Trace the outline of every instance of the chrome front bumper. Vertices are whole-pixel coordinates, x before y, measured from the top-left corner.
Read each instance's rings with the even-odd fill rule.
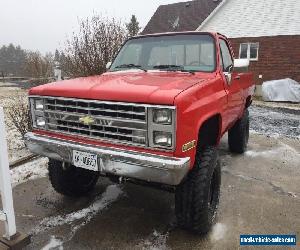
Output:
[[[72,163],[73,155],[73,150],[97,154],[98,158],[99,171],[103,173],[119,176],[138,179],[145,181],[173,185],[178,185],[188,172],[190,164],[190,158],[178,158],[152,154],[107,147],[98,147],[92,145],[82,144],[72,141],[68,141],[55,138],[37,135],[33,133],[27,133],[25,136],[25,141],[26,145],[31,152],[54,159],[65,162]]]

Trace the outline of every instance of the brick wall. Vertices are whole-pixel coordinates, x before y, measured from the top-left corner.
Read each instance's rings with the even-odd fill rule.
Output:
[[[280,79],[285,78],[292,78],[300,83],[300,35],[296,36],[286,36],[266,37],[244,38],[231,38],[230,41],[235,53],[235,57],[238,58],[239,56],[239,49],[240,43],[255,42],[259,42],[258,61],[250,61],[250,69],[254,74],[255,83],[260,84],[264,81]],[[262,79],[259,79],[258,75],[262,75]]]

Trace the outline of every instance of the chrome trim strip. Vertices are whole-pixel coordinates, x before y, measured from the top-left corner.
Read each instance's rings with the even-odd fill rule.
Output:
[[[122,129],[129,130],[138,131],[147,132],[147,129],[127,127],[110,126],[104,125],[92,125],[94,126],[98,126],[106,128],[111,128]],[[48,123],[48,125],[57,126],[67,127],[72,128],[85,130],[85,128],[75,127],[62,125],[58,124]],[[79,125],[80,124],[82,123],[71,122],[74,123],[75,123]],[[98,132],[100,131],[95,131]]]
[[[92,115],[90,115],[97,119],[100,119],[112,121],[129,122],[137,123],[146,124],[146,122],[141,120],[132,119],[126,118],[119,118],[121,119],[106,116]],[[68,112],[64,111],[54,111],[46,109],[44,112],[46,113],[59,114],[67,115],[71,116],[84,117],[88,115],[89,114],[84,114]],[[36,110],[35,112],[37,112]]]
[[[49,132],[61,135],[68,136],[74,136],[87,139],[93,141],[98,141],[107,143],[134,147],[146,149],[152,149],[143,144],[137,143],[133,144],[129,142],[105,138],[95,137],[94,138],[90,136],[82,134],[70,133],[62,131],[45,129],[38,128],[38,130],[46,132]],[[161,151],[170,152],[167,150],[163,150],[163,149],[159,151]]]
[[[67,98],[63,97],[47,96],[30,95],[29,98],[42,98],[53,99],[70,101],[87,102],[97,103],[101,104],[120,105],[128,106],[144,107],[149,108],[147,107],[160,108],[176,109],[176,107],[175,106],[165,105],[160,105],[144,104],[125,102],[120,102],[104,101],[88,99]]]
[[[92,133],[106,134],[110,135],[114,135],[128,137],[132,138],[145,139],[145,137],[139,136],[134,136],[134,135],[118,133],[114,132],[99,130],[88,129],[86,128],[74,127],[62,125],[47,123],[48,125],[53,126],[57,126],[66,128],[71,129],[84,131]],[[49,130],[54,131],[59,131],[61,130],[57,130],[49,128]],[[69,133],[71,133],[72,132],[67,132]],[[77,134],[81,135],[80,133]],[[75,131],[74,134],[76,134]],[[98,137],[101,138],[103,137]],[[66,132],[68,131],[64,131]],[[97,137],[96,135],[95,137]],[[146,136],[146,133],[145,134]]]
[[[75,150],[97,154],[100,168],[99,171],[105,174],[112,174],[114,175],[138,179],[146,181],[172,185],[178,185],[186,175],[188,173],[190,165],[190,157],[182,158],[171,157],[129,150],[124,150],[116,148],[101,147],[85,144],[80,144],[74,141],[69,141],[43,136],[37,135],[33,133],[27,133],[25,136],[25,141],[26,145],[31,152],[61,161],[72,163],[72,158],[73,150]]]
[[[100,109],[94,108],[89,108],[78,106],[68,106],[68,108],[75,109],[77,109],[89,111],[91,110],[92,111],[106,112],[111,113],[118,113],[122,112],[122,110],[103,109],[99,108]],[[126,112],[126,114],[130,114],[134,115],[143,116],[147,114],[145,112],[141,112],[125,111],[124,109],[124,112]],[[45,106],[58,107],[64,108],[67,106],[62,105],[52,104],[45,104]],[[45,110],[49,110],[53,111],[55,110],[48,109],[48,108]],[[129,104],[128,106],[130,106]]]

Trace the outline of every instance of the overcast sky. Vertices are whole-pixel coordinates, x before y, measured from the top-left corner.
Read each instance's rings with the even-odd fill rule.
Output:
[[[11,43],[17,44],[26,49],[34,50],[38,50],[44,53],[49,51],[53,52],[57,48],[62,48],[66,39],[78,26],[78,18],[84,18],[90,16],[95,12],[111,17],[116,17],[127,23],[133,13],[135,14],[142,27],[145,26],[159,5],[178,2],[181,0],[88,0],[0,0],[0,46]]]

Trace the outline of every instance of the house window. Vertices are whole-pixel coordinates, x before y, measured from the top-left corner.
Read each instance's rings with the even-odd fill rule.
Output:
[[[258,59],[258,57],[259,43],[243,43],[241,44],[240,45],[239,58],[243,59],[247,59],[247,58],[252,61],[257,61]]]

